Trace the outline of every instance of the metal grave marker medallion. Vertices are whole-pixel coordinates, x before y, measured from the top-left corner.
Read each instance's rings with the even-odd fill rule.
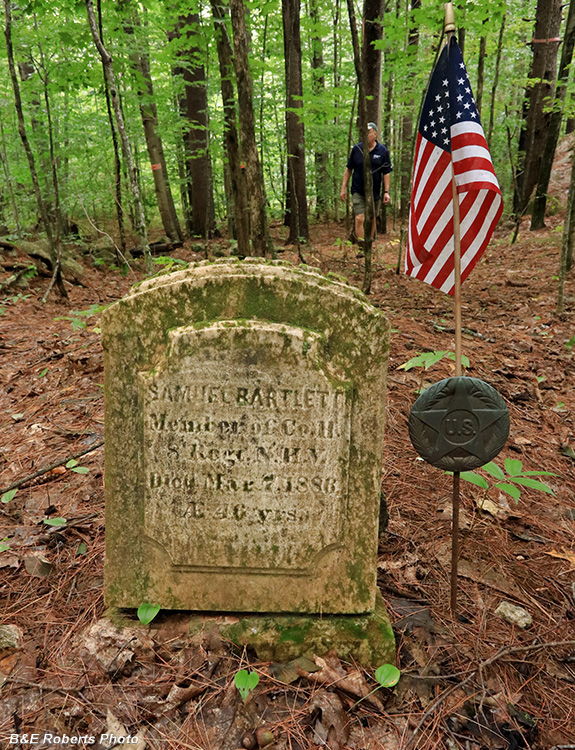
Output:
[[[508,409],[501,395],[489,384],[476,378],[458,376],[439,381],[426,390],[416,401],[411,411],[408,422],[410,438],[415,449],[422,458],[437,468],[450,471],[462,471],[475,469],[491,461],[502,449],[507,441],[510,423]]]

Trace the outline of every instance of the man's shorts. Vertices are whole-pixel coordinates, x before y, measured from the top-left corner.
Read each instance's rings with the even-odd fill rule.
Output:
[[[358,193],[352,193],[352,199],[354,214],[356,216],[365,214],[365,196]],[[374,212],[374,216],[378,217],[381,201],[375,201]]]

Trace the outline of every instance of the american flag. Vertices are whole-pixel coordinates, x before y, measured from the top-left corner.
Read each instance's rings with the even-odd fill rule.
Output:
[[[452,295],[454,291],[454,245],[452,175],[454,170],[460,209],[461,257],[461,281],[465,280],[485,250],[503,209],[502,199],[461,52],[454,37],[442,51],[431,77],[422,112],[416,143],[406,259],[406,273]]]

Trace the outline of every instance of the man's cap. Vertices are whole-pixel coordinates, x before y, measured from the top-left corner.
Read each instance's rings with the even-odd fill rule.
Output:
[[[377,134],[378,130],[377,124],[373,122],[369,122],[368,125],[368,129],[373,129]]]

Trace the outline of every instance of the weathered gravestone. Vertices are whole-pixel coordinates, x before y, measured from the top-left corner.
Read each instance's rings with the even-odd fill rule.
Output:
[[[360,292],[311,268],[249,259],[200,263],[192,268],[147,281],[104,313],[102,326],[105,355],[106,439],[106,552],[105,595],[109,607],[137,607],[146,600],[164,608],[213,612],[366,613],[374,610],[376,595],[376,560],[389,326],[385,316],[370,305]]]

